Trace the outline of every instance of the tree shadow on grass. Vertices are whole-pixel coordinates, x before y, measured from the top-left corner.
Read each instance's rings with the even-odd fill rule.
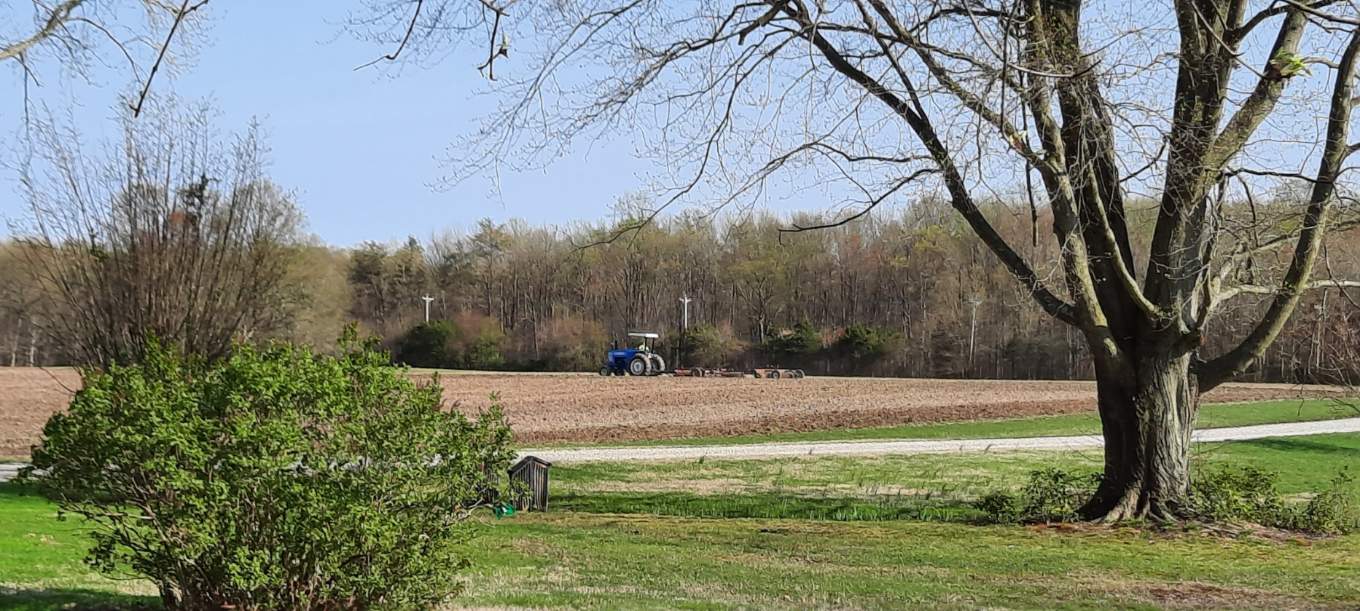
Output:
[[[1311,437],[1279,437],[1237,441],[1236,444],[1247,445],[1284,452],[1301,452],[1329,454],[1347,457],[1353,457],[1360,461],[1360,449],[1337,440],[1319,439]]]
[[[82,589],[37,589],[0,587],[0,609],[29,611],[56,609],[70,609],[82,611],[126,611],[158,609],[162,608],[158,599],[151,596],[138,596],[125,594]]]
[[[903,520],[968,523],[977,521],[981,516],[978,510],[961,501],[902,496],[871,498],[803,496],[778,494],[739,494],[705,495],[669,492],[657,493],[622,493],[563,494],[552,499],[550,510],[591,513],[645,514],[703,518],[721,518],[794,519],[853,522]]]

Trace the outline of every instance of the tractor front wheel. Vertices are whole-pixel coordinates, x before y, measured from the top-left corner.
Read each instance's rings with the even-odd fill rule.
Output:
[[[602,367],[598,373],[602,376],[608,376],[612,373],[610,368],[608,367]]]
[[[649,360],[643,355],[637,355],[629,362],[628,369],[628,374],[635,376],[643,376],[650,373],[650,367]]]

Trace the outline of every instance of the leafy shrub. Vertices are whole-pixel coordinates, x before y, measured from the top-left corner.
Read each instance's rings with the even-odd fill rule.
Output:
[[[863,362],[870,362],[882,358],[891,350],[892,345],[897,339],[897,335],[894,331],[862,324],[852,324],[846,328],[843,334],[837,342],[838,351],[852,360]]]
[[[1021,491],[1022,505],[1022,520],[1030,522],[1042,522],[1069,521],[1077,518],[1077,511],[1092,495],[1100,480],[1100,475],[1095,473],[1075,474],[1056,468],[1046,468],[1030,472],[1029,480]]]
[[[450,354],[455,366],[473,369],[502,369],[506,363],[503,350],[507,338],[499,321],[493,317],[485,316],[472,312],[461,312],[455,316],[454,327],[457,331],[453,350]]]
[[[1278,528],[1318,534],[1345,534],[1360,530],[1360,487],[1346,469],[1339,473],[1327,487],[1315,494],[1307,502],[1289,502],[1276,488],[1277,474],[1252,467],[1228,467],[1201,471],[1191,485],[1191,505],[1192,517],[1208,522],[1247,522]]]
[[[592,371],[598,369],[603,358],[604,348],[608,343],[608,336],[599,322],[574,316],[566,316],[550,319],[547,324],[542,348],[545,368],[558,371]]]
[[[493,370],[502,368],[505,364],[505,359],[501,352],[502,334],[484,334],[472,339],[461,359],[462,366],[470,369]]]
[[[990,522],[1002,524],[1015,523],[1021,521],[1023,509],[1020,499],[1014,494],[1002,491],[994,491],[985,495],[975,502],[974,506],[986,515]]]
[[[1018,494],[1003,492],[991,492],[973,504],[984,513],[989,521],[997,523],[1072,521],[1078,518],[1077,511],[1093,493],[1100,479],[1099,474],[1074,474],[1054,467],[1031,471],[1027,481]]]
[[[428,323],[421,323],[407,331],[398,341],[396,350],[398,360],[404,364],[416,367],[435,368],[447,367],[455,358],[450,344],[456,336],[456,330],[451,323],[444,321],[435,321]]]
[[[741,348],[732,337],[729,330],[720,329],[712,325],[699,324],[682,333],[678,341],[682,351],[682,359],[685,364],[717,368],[731,365],[732,356]]]
[[[1189,510],[1194,518],[1208,522],[1247,521],[1265,525],[1276,525],[1286,521],[1286,504],[1276,487],[1278,476],[1274,473],[1251,467],[1227,467],[1200,471],[1191,483]]]
[[[1360,531],[1360,486],[1352,475],[1344,470],[1323,490],[1304,502],[1289,502],[1277,489],[1278,474],[1247,466],[1199,470],[1192,481],[1186,517],[1209,523],[1248,522],[1276,528],[1319,534],[1346,534]],[[1031,471],[1027,482],[1018,493],[994,490],[972,503],[989,522],[1002,524],[1067,521],[1079,519],[1077,511],[1093,493],[1100,480],[1100,474],[1078,475],[1052,468]]]
[[[796,361],[816,354],[824,347],[819,331],[807,321],[799,322],[793,329],[786,329],[765,339],[762,350],[766,355],[776,359],[792,359]]]
[[[1343,469],[1332,481],[1328,487],[1314,496],[1291,516],[1289,527],[1307,532],[1338,535],[1360,531],[1360,488],[1355,477]]]
[[[437,384],[418,385],[379,353],[350,341],[341,357],[319,356],[292,346],[240,347],[218,364],[183,358],[154,345],[142,364],[87,373],[67,413],[52,416],[26,476],[58,502],[63,512],[84,517],[94,544],[86,560],[102,572],[140,574],[156,584],[168,608],[239,608],[250,609],[429,608],[457,592],[453,575],[468,564],[456,547],[469,538],[471,526],[462,524],[474,508],[497,499],[510,456],[508,429],[497,407],[475,420],[439,410],[442,394]]]

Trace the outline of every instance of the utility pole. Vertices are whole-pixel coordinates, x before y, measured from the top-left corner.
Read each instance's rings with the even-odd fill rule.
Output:
[[[424,301],[425,309],[425,315],[424,319],[426,324],[428,324],[430,319],[430,303],[435,299],[427,294],[420,298]]]
[[[37,325],[31,316],[30,319],[30,338],[28,356],[28,367],[35,367],[37,329]]]
[[[683,304],[682,325],[682,331],[687,331],[688,319],[688,309],[689,303],[694,300],[685,295],[679,301]]]
[[[676,364],[679,366],[684,351],[688,324],[688,310],[689,302],[694,301],[685,294],[679,300],[682,304],[682,330],[680,351],[676,356]]]
[[[1322,357],[1325,347],[1325,321],[1327,314],[1327,290],[1325,287],[1322,292],[1321,304],[1313,306],[1317,314],[1317,327],[1313,339],[1313,370],[1321,369]]]
[[[974,297],[967,302],[971,306],[970,325],[969,349],[967,366],[969,376],[973,375],[976,332],[976,320],[977,308],[981,305],[982,301],[980,298]]]

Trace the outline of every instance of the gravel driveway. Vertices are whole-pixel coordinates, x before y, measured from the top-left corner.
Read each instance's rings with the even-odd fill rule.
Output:
[[[928,454],[1030,450],[1061,450],[1098,448],[1104,443],[1099,435],[955,440],[921,440],[784,443],[702,446],[555,449],[523,449],[519,456],[533,455],[548,461],[565,463],[584,462],[666,461],[708,459],[750,459],[801,456],[855,456]],[[1196,442],[1214,442],[1335,433],[1360,432],[1360,417],[1335,420],[1261,425],[1197,430],[1193,435]],[[0,482],[11,480],[23,465],[19,463],[0,463]]]
[[[1057,450],[1098,448],[1104,443],[1099,435],[1075,436],[953,440],[884,440],[833,442],[769,443],[737,445],[556,449],[523,449],[520,456],[531,455],[553,462],[650,461],[713,459],[746,459],[801,456],[821,456],[890,455],[1031,450]],[[1360,432],[1360,417],[1335,420],[1273,424],[1197,430],[1193,437],[1196,442],[1213,442],[1334,433]]]

